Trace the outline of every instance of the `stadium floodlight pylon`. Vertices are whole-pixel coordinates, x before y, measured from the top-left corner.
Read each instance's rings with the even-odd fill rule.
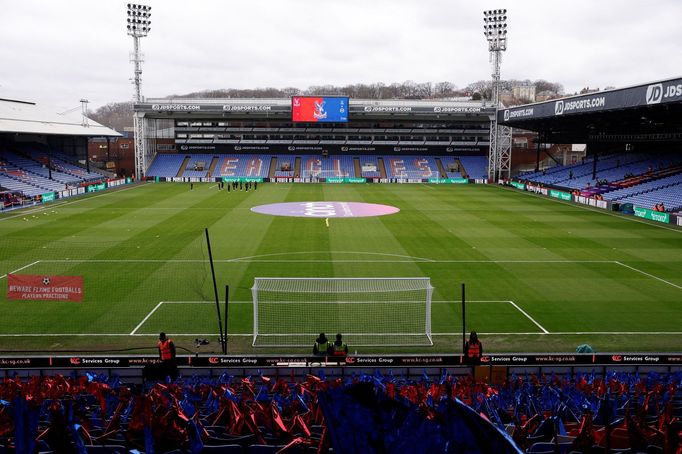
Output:
[[[497,116],[497,110],[501,107],[499,98],[502,52],[507,51],[507,9],[497,9],[484,11],[484,33],[489,45],[490,60],[493,69],[492,76],[492,94],[491,99],[496,111],[491,122],[489,151],[488,178],[493,181],[510,177],[511,163],[512,131],[510,127],[498,125]]]
[[[142,64],[144,57],[140,50],[140,38],[146,37],[151,30],[151,6],[131,3],[127,3],[127,34],[133,37],[134,43],[134,49],[130,56],[130,61],[134,63],[134,78],[132,82],[135,86],[134,102],[138,104],[143,101],[143,97],[141,93],[141,84]],[[135,176],[138,181],[143,177],[147,167],[147,156],[148,154],[145,139],[145,131],[144,118],[141,113],[137,112],[133,114],[134,128],[135,149],[134,153],[135,159]]]
[[[340,332],[351,349],[357,346],[432,346],[431,319],[431,306],[433,290],[429,278],[292,278],[256,277],[252,288],[253,304],[253,347],[311,347],[316,337],[323,331],[331,339]]]

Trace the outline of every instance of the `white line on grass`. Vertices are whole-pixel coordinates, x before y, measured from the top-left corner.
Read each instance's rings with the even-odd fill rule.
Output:
[[[418,261],[422,261],[433,262],[434,260],[427,258],[396,254],[371,252],[357,251],[305,251],[301,252],[292,252],[278,253],[264,254],[249,256],[239,257],[227,260],[229,261],[250,261],[251,259],[267,257],[280,256],[311,254],[354,254],[373,255],[391,257],[395,257],[412,259]]]
[[[550,263],[563,264],[584,263],[605,264],[607,263],[616,264],[617,262],[613,260],[439,260],[414,257],[415,260],[302,260],[253,260],[249,258],[221,259],[214,259],[213,263],[310,263],[308,262],[335,263],[419,263],[498,263],[505,264],[526,263],[530,264],[537,263]],[[209,259],[45,259],[39,261],[46,263],[65,263],[72,262],[95,263],[209,263]]]
[[[615,262],[615,263],[647,276],[662,282],[679,289],[682,290],[682,286],[673,283],[661,278],[651,274],[638,269],[634,267],[630,266],[618,261]]]
[[[144,318],[133,330],[130,334],[131,335],[135,335],[137,330],[146,322],[146,320],[165,302],[161,301],[152,309],[152,311],[147,314]]]
[[[38,263],[40,263],[40,260],[37,260],[16,270],[10,272],[1,276],[0,275],[0,279],[6,278],[8,274],[13,274],[19,271],[23,270],[32,266]]]
[[[534,319],[527,313],[522,309],[515,303],[511,301],[508,302],[524,315],[532,322],[542,330],[544,334],[549,334],[549,331],[548,331]]]
[[[215,263],[308,263],[416,263],[498,263],[502,264],[509,263],[578,263],[615,263],[615,261],[609,260],[430,260],[346,260],[340,259],[282,260],[268,259],[270,260],[258,260],[260,259],[250,260],[233,259],[231,260],[214,260]]]
[[[550,332],[546,333],[532,332],[478,332],[479,335],[505,335],[509,336],[526,335],[557,336],[590,335],[663,335],[681,336],[682,332],[678,331],[617,331],[613,332],[607,331],[583,331],[579,332]],[[0,334],[0,337],[66,337],[70,336],[79,337],[96,337],[109,336],[113,337],[148,336],[158,336],[158,332],[149,334],[141,333],[132,334],[128,333],[55,333],[21,334],[13,333],[11,334]],[[220,335],[213,331],[212,333],[172,333],[174,337],[187,336],[202,336],[207,337]],[[231,333],[227,337],[253,337],[253,333]],[[461,336],[461,332],[457,333],[432,333],[433,336]]]
[[[639,331],[617,331],[613,332],[603,331],[583,331],[581,332],[549,332],[545,333],[531,332],[476,332],[480,335],[504,335],[508,336],[513,335],[528,335],[551,336],[562,336],[585,335],[673,335],[675,336],[682,335],[682,332],[649,331],[645,332]],[[462,332],[458,333],[432,333],[433,336],[461,336]]]
[[[76,200],[68,202],[46,205],[42,207],[33,209],[29,209],[26,211],[21,211],[21,213],[13,216],[4,217],[0,218],[0,221],[11,219],[24,216],[24,215],[51,209],[82,202],[87,200],[91,200],[95,198],[101,197],[141,187],[146,187],[147,185],[143,184],[139,184],[134,186],[125,188],[112,190],[105,193]],[[82,194],[81,196],[86,194]]]
[[[215,304],[215,301],[164,301],[163,304]],[[467,300],[466,303],[509,303],[512,301],[506,300]],[[439,300],[432,300],[432,304],[446,304],[461,303],[461,301]],[[253,301],[246,301],[242,300],[240,301],[229,301],[229,304],[239,304],[252,305]],[[422,303],[425,301],[411,301],[397,300],[395,301],[380,301],[383,303],[395,302],[404,303],[408,303],[412,302],[417,303]],[[301,304],[297,301],[295,302],[287,302],[293,304]],[[367,301],[363,301],[359,303],[367,303]],[[286,302],[278,302],[281,303],[288,303]]]

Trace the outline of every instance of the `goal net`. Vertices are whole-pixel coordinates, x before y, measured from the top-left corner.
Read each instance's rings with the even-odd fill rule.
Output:
[[[352,348],[356,346],[433,346],[431,334],[431,300],[433,289],[429,278],[256,278],[252,289],[254,322],[253,347],[311,347],[319,333],[324,332],[331,341],[337,333],[343,334],[345,342]]]

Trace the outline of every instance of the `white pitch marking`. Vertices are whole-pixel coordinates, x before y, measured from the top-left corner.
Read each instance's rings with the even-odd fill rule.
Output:
[[[508,302],[524,315],[532,322],[542,330],[544,334],[549,334],[549,331],[548,331],[534,319],[527,313],[522,309],[515,303],[511,301]]]
[[[585,263],[603,264],[608,263],[616,264],[618,261],[610,260],[441,260],[413,257],[414,260],[329,260],[322,259],[318,260],[252,260],[252,256],[243,258],[225,259],[215,259],[213,263],[416,263],[500,263],[504,264],[525,263],[531,264],[536,263],[549,263],[562,264]],[[94,263],[209,263],[208,259],[94,259],[45,259],[39,261],[46,263],[66,263],[71,262]],[[394,254],[378,254],[390,256]],[[279,254],[267,254],[270,255],[281,255]],[[365,253],[368,254],[375,254],[377,253]],[[408,256],[399,256],[411,258]],[[340,252],[332,252],[336,254]]]
[[[676,331],[617,331],[613,332],[607,331],[583,331],[579,332],[550,332],[546,333],[532,332],[477,332],[481,335],[499,335],[516,336],[520,335],[559,336],[588,335],[663,335],[681,336],[682,332]],[[124,333],[50,333],[28,334],[14,334],[0,334],[0,337],[65,337],[69,336],[80,337],[95,337],[110,336],[114,337],[133,336],[159,336],[155,333],[149,334],[138,333],[134,334]],[[212,333],[173,333],[174,337],[185,336],[203,336],[207,337],[220,335],[214,332]],[[227,335],[229,337],[253,337],[253,333],[235,333]],[[432,333],[432,336],[461,336],[461,332],[457,333]]]
[[[65,206],[108,195],[121,192],[132,189],[135,189],[141,187],[148,187],[144,184],[140,184],[134,186],[121,189],[115,190],[101,194],[80,199],[68,202],[47,205],[40,208],[32,209],[28,209],[31,211],[21,211],[21,213],[16,215],[0,218],[0,221],[2,221],[19,217],[29,214],[33,213]],[[86,194],[81,194],[77,196],[85,195]]]
[[[141,327],[152,314],[165,302],[161,301],[153,308],[151,312],[149,312],[145,318],[138,324],[130,334],[131,335],[135,335],[137,330]]]
[[[13,274],[19,271],[23,270],[32,266],[38,263],[40,263],[40,260],[37,260],[16,270],[10,272],[1,276],[0,275],[0,279],[6,278],[8,274]]]
[[[215,301],[164,301],[163,304],[215,304]],[[512,301],[506,300],[467,300],[466,303],[509,303]],[[437,300],[432,300],[432,304],[446,304],[461,303],[461,301]],[[398,301],[380,301],[383,303],[395,302],[404,303],[422,303],[425,301],[407,301],[402,300]],[[229,304],[239,304],[252,305],[253,301],[245,301],[229,301]],[[289,302],[292,304],[300,304],[300,302]],[[360,303],[367,303],[367,301],[357,302]],[[280,303],[286,303],[285,301]]]
[[[673,283],[661,278],[651,274],[638,269],[634,267],[630,266],[618,261],[615,262],[615,263],[647,276],[662,282],[679,289],[682,290],[682,286]]]
[[[630,331],[602,332],[598,331],[594,332],[585,331],[583,332],[550,332],[546,333],[530,332],[478,332],[479,335],[529,335],[552,336],[592,335],[676,335],[682,335],[682,332],[670,332],[660,331],[650,332]],[[461,332],[459,333],[432,333],[433,336],[461,336]]]
[[[374,255],[392,257],[406,258],[420,261],[435,262],[435,260],[425,258],[406,255],[359,251],[308,251],[304,252],[294,252],[274,253],[240,257],[226,260],[229,261],[247,261],[251,259],[266,257],[308,254],[355,254]]]

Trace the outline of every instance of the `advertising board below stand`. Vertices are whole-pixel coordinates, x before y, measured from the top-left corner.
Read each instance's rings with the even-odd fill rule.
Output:
[[[633,207],[635,216],[638,217],[663,223],[670,223],[670,214],[663,212],[658,212],[645,208],[635,206]]]
[[[466,184],[470,181],[469,180],[465,178],[430,178],[427,183],[444,184]]]
[[[549,196],[553,198],[555,198],[566,201],[572,201],[572,196],[570,193],[562,191],[556,190],[550,190],[549,192]]]
[[[364,178],[341,177],[329,177],[325,179],[326,184],[327,183],[366,183],[367,180]]]
[[[222,177],[222,182],[240,182],[244,183],[248,182],[255,183],[261,183],[265,180],[264,179],[260,177]]]
[[[283,356],[241,356],[207,355],[205,356],[181,356],[177,358],[179,366],[185,368],[303,368],[336,367],[364,368],[399,367],[452,367],[467,366],[462,355],[354,355],[343,358],[329,357]],[[588,365],[613,366],[636,365],[682,366],[682,354],[611,353],[595,354],[549,353],[545,354],[499,354],[485,355],[481,360],[481,365],[518,366],[580,366]],[[14,356],[12,357],[0,357],[0,369],[80,369],[141,368],[148,364],[153,364],[159,361],[157,356],[30,356],[24,357]]]

